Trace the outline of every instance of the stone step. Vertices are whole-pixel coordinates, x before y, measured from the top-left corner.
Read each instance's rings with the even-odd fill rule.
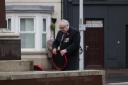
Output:
[[[0,62],[0,72],[17,72],[28,71],[32,71],[33,69],[33,61],[23,60],[3,60],[1,61]]]

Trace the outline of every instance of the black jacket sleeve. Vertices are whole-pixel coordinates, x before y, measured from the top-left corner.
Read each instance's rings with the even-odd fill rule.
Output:
[[[72,54],[74,52],[79,51],[80,43],[80,35],[79,31],[77,31],[74,33],[73,33],[72,37],[73,35],[73,40],[72,44],[67,47],[66,49],[69,54]]]

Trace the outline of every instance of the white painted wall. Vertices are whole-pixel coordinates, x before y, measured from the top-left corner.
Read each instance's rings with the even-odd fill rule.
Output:
[[[54,6],[54,13],[52,15],[53,18],[57,18],[57,20],[61,19],[61,0],[4,0],[6,1],[6,5],[39,5],[50,6]]]
[[[54,13],[50,16],[53,18],[57,18],[57,21],[61,19],[61,0],[4,0],[6,1],[6,5],[35,5],[50,6],[54,6]],[[48,69],[50,67],[49,60],[48,62],[46,54],[33,54],[35,55],[31,54],[33,55],[29,54],[31,55],[26,54],[28,55],[22,54],[21,58],[22,56],[22,60],[33,60],[34,62],[34,64],[42,64],[44,68],[44,69]],[[8,12],[7,16],[13,15],[15,14],[11,13],[9,14]]]

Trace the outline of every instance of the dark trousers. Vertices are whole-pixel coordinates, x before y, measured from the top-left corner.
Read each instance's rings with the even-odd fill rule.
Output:
[[[75,58],[71,58],[68,60],[68,64],[66,68],[65,67],[64,71],[73,70],[78,70],[79,68],[79,58],[77,57]]]

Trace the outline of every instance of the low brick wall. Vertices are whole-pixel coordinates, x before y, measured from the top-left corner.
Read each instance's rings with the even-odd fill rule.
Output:
[[[102,70],[86,70],[84,71],[51,71],[53,72],[47,71],[39,71],[23,72],[0,72],[0,85],[105,85],[105,72]]]

